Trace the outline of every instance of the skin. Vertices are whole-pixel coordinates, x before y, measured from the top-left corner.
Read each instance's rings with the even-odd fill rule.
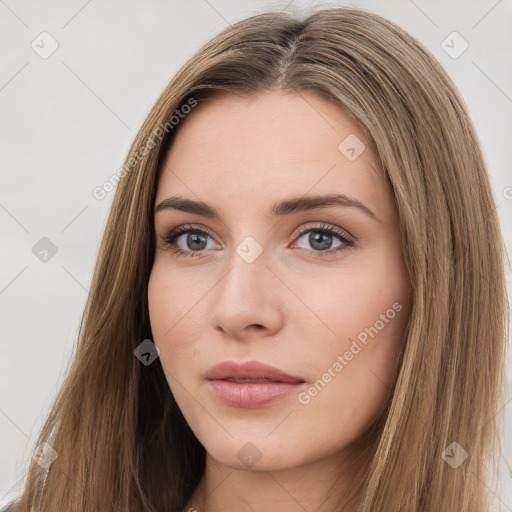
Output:
[[[402,253],[400,231],[392,192],[384,179],[373,146],[343,110],[315,94],[273,91],[242,99],[224,95],[196,108],[183,122],[165,159],[154,205],[173,194],[205,202],[220,212],[221,220],[175,210],[162,210],[155,215],[156,251],[148,288],[149,309],[153,336],[171,390],[190,427],[207,451],[206,472],[184,510],[293,511],[334,510],[339,499],[352,487],[355,473],[363,465],[361,437],[386,405],[409,313],[409,282]],[[216,401],[203,376],[211,367],[225,360],[264,362],[303,379],[302,396],[331,368],[331,380],[307,403],[300,403],[297,392],[276,402],[253,409],[234,407]],[[275,202],[292,197],[341,193],[357,199],[374,213],[378,221],[357,208],[336,205],[274,218],[269,211]],[[188,224],[208,231],[198,257],[178,257],[163,241],[174,228]],[[337,373],[332,367],[363,331],[378,321],[395,303],[402,309],[377,332]],[[327,236],[331,244],[326,250],[311,243],[310,232],[297,234],[298,227],[310,225],[314,235],[319,223],[338,227],[352,236],[356,244],[348,248],[336,234]],[[264,251],[250,264],[235,251],[248,235],[254,238]],[[352,162],[337,147],[351,133],[367,148]],[[253,467],[248,467],[236,454],[250,442],[262,456]],[[190,253],[196,248],[190,234],[181,234],[174,245]],[[321,254],[340,246],[344,249],[334,254]],[[354,502],[344,510],[356,510]]]

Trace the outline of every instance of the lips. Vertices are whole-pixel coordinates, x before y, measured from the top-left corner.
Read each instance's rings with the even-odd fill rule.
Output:
[[[305,382],[299,377],[293,376],[283,371],[268,365],[254,361],[239,364],[232,361],[227,361],[215,366],[208,371],[204,377],[208,380],[224,380],[234,382],[270,382],[297,383]]]
[[[298,391],[304,385],[305,381],[299,377],[293,376],[277,368],[254,361],[239,364],[232,361],[226,361],[210,369],[205,376],[212,395],[222,403],[234,407],[251,409],[264,406],[283,399]]]

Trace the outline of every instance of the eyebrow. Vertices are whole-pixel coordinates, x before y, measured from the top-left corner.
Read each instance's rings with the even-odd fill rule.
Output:
[[[363,212],[377,222],[381,222],[371,210],[357,199],[349,197],[343,194],[332,194],[330,195],[297,197],[284,200],[273,205],[271,212],[272,215],[281,217],[295,213],[333,206],[353,207],[358,209]],[[220,215],[215,209],[203,202],[193,200],[178,196],[172,196],[161,201],[155,208],[154,213],[156,213],[167,210],[177,210],[202,216],[213,219],[221,219]]]

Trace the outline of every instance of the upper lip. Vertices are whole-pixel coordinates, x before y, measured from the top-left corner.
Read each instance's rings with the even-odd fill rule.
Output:
[[[266,379],[270,381],[281,382],[294,383],[305,382],[301,378],[290,375],[280,369],[255,361],[251,361],[239,364],[233,361],[225,361],[209,369],[205,376],[207,380],[211,380],[242,379]]]

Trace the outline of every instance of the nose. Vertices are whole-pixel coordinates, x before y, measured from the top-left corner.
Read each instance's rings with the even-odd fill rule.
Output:
[[[268,265],[266,253],[260,254],[257,259],[249,263],[235,251],[229,263],[230,268],[215,288],[217,293],[213,295],[213,307],[212,322],[215,329],[237,340],[242,340],[252,337],[266,337],[271,336],[280,330],[283,322],[283,313],[280,306],[282,301],[279,295],[284,292],[282,284]]]

